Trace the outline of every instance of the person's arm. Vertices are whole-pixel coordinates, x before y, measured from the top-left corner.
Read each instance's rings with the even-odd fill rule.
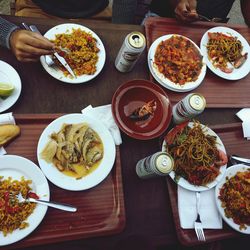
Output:
[[[175,10],[176,18],[181,20],[187,22],[197,21],[198,19],[198,15],[196,11],[197,1],[198,0],[179,0],[176,6]]]
[[[243,16],[247,25],[250,26],[250,1],[248,0],[241,0],[241,8]]]
[[[38,60],[41,55],[51,54],[54,46],[49,40],[40,35],[33,32],[20,29],[18,26],[0,17],[0,46],[5,47],[12,50],[12,51],[18,60],[26,62]]]
[[[18,26],[0,17],[0,46],[10,49],[10,45],[9,42],[10,36],[12,32],[18,29],[21,29]]]
[[[47,39],[41,35],[37,33],[25,30],[16,30],[11,34],[10,39],[10,47],[12,51],[15,55],[18,60],[20,61],[27,62],[36,61],[41,57],[39,56],[51,54],[53,53],[54,44]]]

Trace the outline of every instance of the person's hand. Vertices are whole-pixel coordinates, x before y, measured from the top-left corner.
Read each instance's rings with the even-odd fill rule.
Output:
[[[19,61],[28,62],[30,62],[37,61],[41,55],[45,55],[54,53],[53,52],[54,44],[47,39],[41,35],[37,33],[25,30],[16,30],[11,34],[10,39],[10,45],[11,49],[16,57]]]
[[[180,0],[175,9],[175,13],[178,20],[179,19],[186,22],[190,22],[197,21],[198,19],[198,15],[196,11],[197,1],[198,0]]]

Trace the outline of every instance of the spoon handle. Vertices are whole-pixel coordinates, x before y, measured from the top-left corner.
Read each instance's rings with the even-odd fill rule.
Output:
[[[49,201],[47,201],[31,198],[28,199],[29,202],[33,202],[49,206],[50,207],[56,208],[59,209],[66,211],[72,212],[76,212],[77,210],[77,208],[73,206],[66,204]]]

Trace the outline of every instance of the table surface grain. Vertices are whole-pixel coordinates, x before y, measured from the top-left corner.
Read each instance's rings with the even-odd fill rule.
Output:
[[[126,35],[133,31],[139,31],[144,33],[144,27],[135,25],[120,25],[87,20],[75,22],[85,26],[96,32],[103,42],[105,47],[107,56],[104,68],[100,74],[94,79],[87,83],[75,85],[67,84],[59,81],[48,75],[39,62],[35,63],[22,63],[17,61],[12,53],[6,49],[0,48],[0,60],[5,61],[14,67],[20,75],[22,82],[22,90],[20,98],[14,106],[8,110],[16,114],[67,113],[79,112],[88,105],[97,106],[111,103],[112,97],[116,89],[125,82],[134,79],[149,79],[149,71],[147,66],[146,53],[146,49],[142,54],[139,60],[131,72],[127,73],[122,73],[116,70],[114,63],[117,54]],[[111,249],[121,240],[134,235],[139,235],[143,237],[154,246],[168,246],[169,249],[181,246],[177,238],[173,220],[168,191],[164,178],[153,178],[146,181],[138,178],[135,171],[135,166],[137,161],[160,150],[159,138],[147,141],[141,141],[133,139],[122,133],[123,144],[120,147],[123,185],[126,216],[126,226],[122,233],[110,236],[100,237],[64,242],[63,237],[61,243],[45,245],[41,241],[41,246],[31,247],[25,249],[36,250],[41,249],[45,250],[70,249],[74,250],[83,249]],[[234,116],[238,109],[230,109],[208,109],[199,116],[199,120],[203,123],[208,124],[219,124],[236,122],[240,121]],[[52,27],[63,22],[44,19],[26,18],[21,18],[10,16],[2,16],[5,18],[17,24],[24,22],[28,24],[35,24],[43,34]]]

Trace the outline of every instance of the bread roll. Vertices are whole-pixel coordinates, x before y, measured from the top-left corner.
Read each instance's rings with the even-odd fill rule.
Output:
[[[19,126],[10,124],[6,124],[8,125],[0,125],[0,146],[6,145],[8,142],[20,134],[20,130]]]

